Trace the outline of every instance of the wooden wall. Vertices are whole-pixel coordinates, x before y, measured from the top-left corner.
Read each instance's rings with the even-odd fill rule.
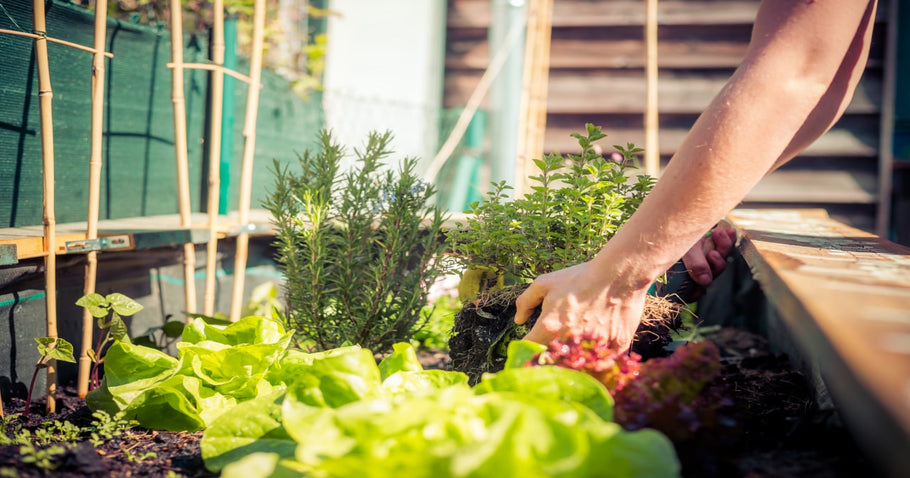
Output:
[[[545,151],[567,153],[579,149],[569,133],[583,130],[587,122],[601,125],[609,136],[604,144],[631,143],[644,146],[645,79],[644,0],[557,0],[554,7]],[[873,230],[878,201],[879,139],[887,1],[879,5],[870,62],[855,96],[842,120],[799,157],[764,180],[746,199],[749,207],[824,207],[835,217],[862,229]],[[659,0],[659,84],[660,154],[664,165],[695,120],[739,64],[747,47],[759,0]],[[464,105],[489,61],[487,34],[491,19],[491,0],[449,0],[444,106],[455,109]]]

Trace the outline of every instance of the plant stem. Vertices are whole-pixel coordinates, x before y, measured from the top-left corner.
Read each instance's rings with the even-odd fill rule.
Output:
[[[29,414],[33,391],[35,382],[40,369],[41,362],[37,363],[34,372],[30,382],[29,388],[26,401],[24,407],[23,415],[27,418]]]

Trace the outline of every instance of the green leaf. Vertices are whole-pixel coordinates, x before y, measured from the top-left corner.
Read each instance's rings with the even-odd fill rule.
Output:
[[[547,347],[538,343],[526,340],[514,340],[508,343],[507,356],[505,364],[505,369],[516,368],[520,368],[524,366],[538,354],[546,350]]]
[[[568,402],[576,402],[589,408],[605,421],[612,421],[613,400],[602,383],[586,373],[555,366],[536,366],[530,367],[507,369],[495,374],[487,374],[475,388],[475,392],[481,394],[493,392],[512,392]]]
[[[84,296],[77,300],[75,304],[88,309],[91,315],[96,318],[102,318],[108,316],[108,309],[110,305],[107,299],[96,293],[91,293]]]
[[[110,330],[109,330],[111,338],[118,341],[129,343],[130,340],[127,327],[124,321],[120,317],[117,312],[114,312],[109,323]]]
[[[130,316],[142,310],[143,306],[129,297],[119,293],[114,293],[107,295],[106,299],[110,303],[110,307],[116,312],[122,316]]]
[[[41,338],[36,338],[38,352],[44,357],[61,361],[75,363],[73,345],[64,339],[52,337],[43,337]]]
[[[279,458],[293,458],[297,444],[287,433],[282,424],[282,402],[285,394],[280,389],[271,393],[237,405],[225,413],[206,429],[200,442],[201,453],[206,466],[209,470],[217,472],[227,465],[253,453],[264,452],[272,452],[277,454]]]
[[[178,321],[168,321],[162,326],[162,330],[165,336],[171,338],[176,338],[181,336],[186,325],[184,322]]]
[[[422,371],[423,368],[418,359],[414,348],[408,343],[397,343],[393,345],[393,352],[382,360],[379,365],[381,377],[384,380],[391,375],[400,371]]]

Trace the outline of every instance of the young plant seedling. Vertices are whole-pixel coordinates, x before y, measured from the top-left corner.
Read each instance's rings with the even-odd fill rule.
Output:
[[[140,311],[144,307],[123,294],[117,293],[108,294],[106,297],[96,293],[84,295],[76,301],[76,305],[86,308],[92,316],[98,319],[97,325],[104,333],[99,338],[94,350],[89,349],[88,354],[93,363],[91,373],[91,389],[97,388],[100,382],[99,377],[99,366],[103,361],[102,354],[105,346],[109,343],[115,341],[130,342],[126,325],[121,317],[130,316]]]
[[[72,344],[64,339],[57,337],[44,337],[36,339],[38,350],[41,356],[37,362],[35,368],[30,384],[25,407],[24,414],[28,416],[35,382],[40,370],[48,367],[48,364],[53,360],[63,361],[75,363]]]

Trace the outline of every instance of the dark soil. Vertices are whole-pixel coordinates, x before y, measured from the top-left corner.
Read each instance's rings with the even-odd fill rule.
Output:
[[[756,478],[876,476],[876,471],[859,451],[833,412],[817,410],[804,377],[789,367],[786,357],[772,354],[766,341],[759,337],[736,329],[726,328],[709,337],[720,348],[725,369],[723,377],[735,404],[736,431],[723,436],[706,436],[677,448],[687,477],[739,477]],[[216,476],[205,470],[200,454],[199,442],[202,433],[171,433],[135,428],[95,449],[87,440],[70,446],[61,459],[55,460],[57,470],[47,471],[24,463],[18,446],[0,445],[0,476],[41,477],[160,477],[169,476],[203,477]],[[43,404],[36,404],[27,420],[20,418],[11,423],[34,429],[45,421],[68,420],[79,426],[88,426],[93,419],[83,401],[74,395],[72,390],[63,389],[58,397],[58,414],[42,416]],[[446,352],[421,352],[420,357],[426,368],[452,368]],[[21,410],[23,399],[14,399],[3,404],[7,414]]]
[[[535,323],[539,315],[539,310],[532,314],[526,324],[517,327],[513,321],[516,311],[515,300],[528,285],[522,284],[482,294],[477,300],[465,302],[455,317],[452,335],[448,343],[454,369],[468,374],[471,385],[478,383],[484,373],[502,371],[506,360],[508,342],[523,337]],[[637,331],[631,349],[646,359],[667,355],[665,348],[672,340],[672,332],[678,331],[682,324],[680,316],[680,303],[664,298],[649,296],[642,322]]]

